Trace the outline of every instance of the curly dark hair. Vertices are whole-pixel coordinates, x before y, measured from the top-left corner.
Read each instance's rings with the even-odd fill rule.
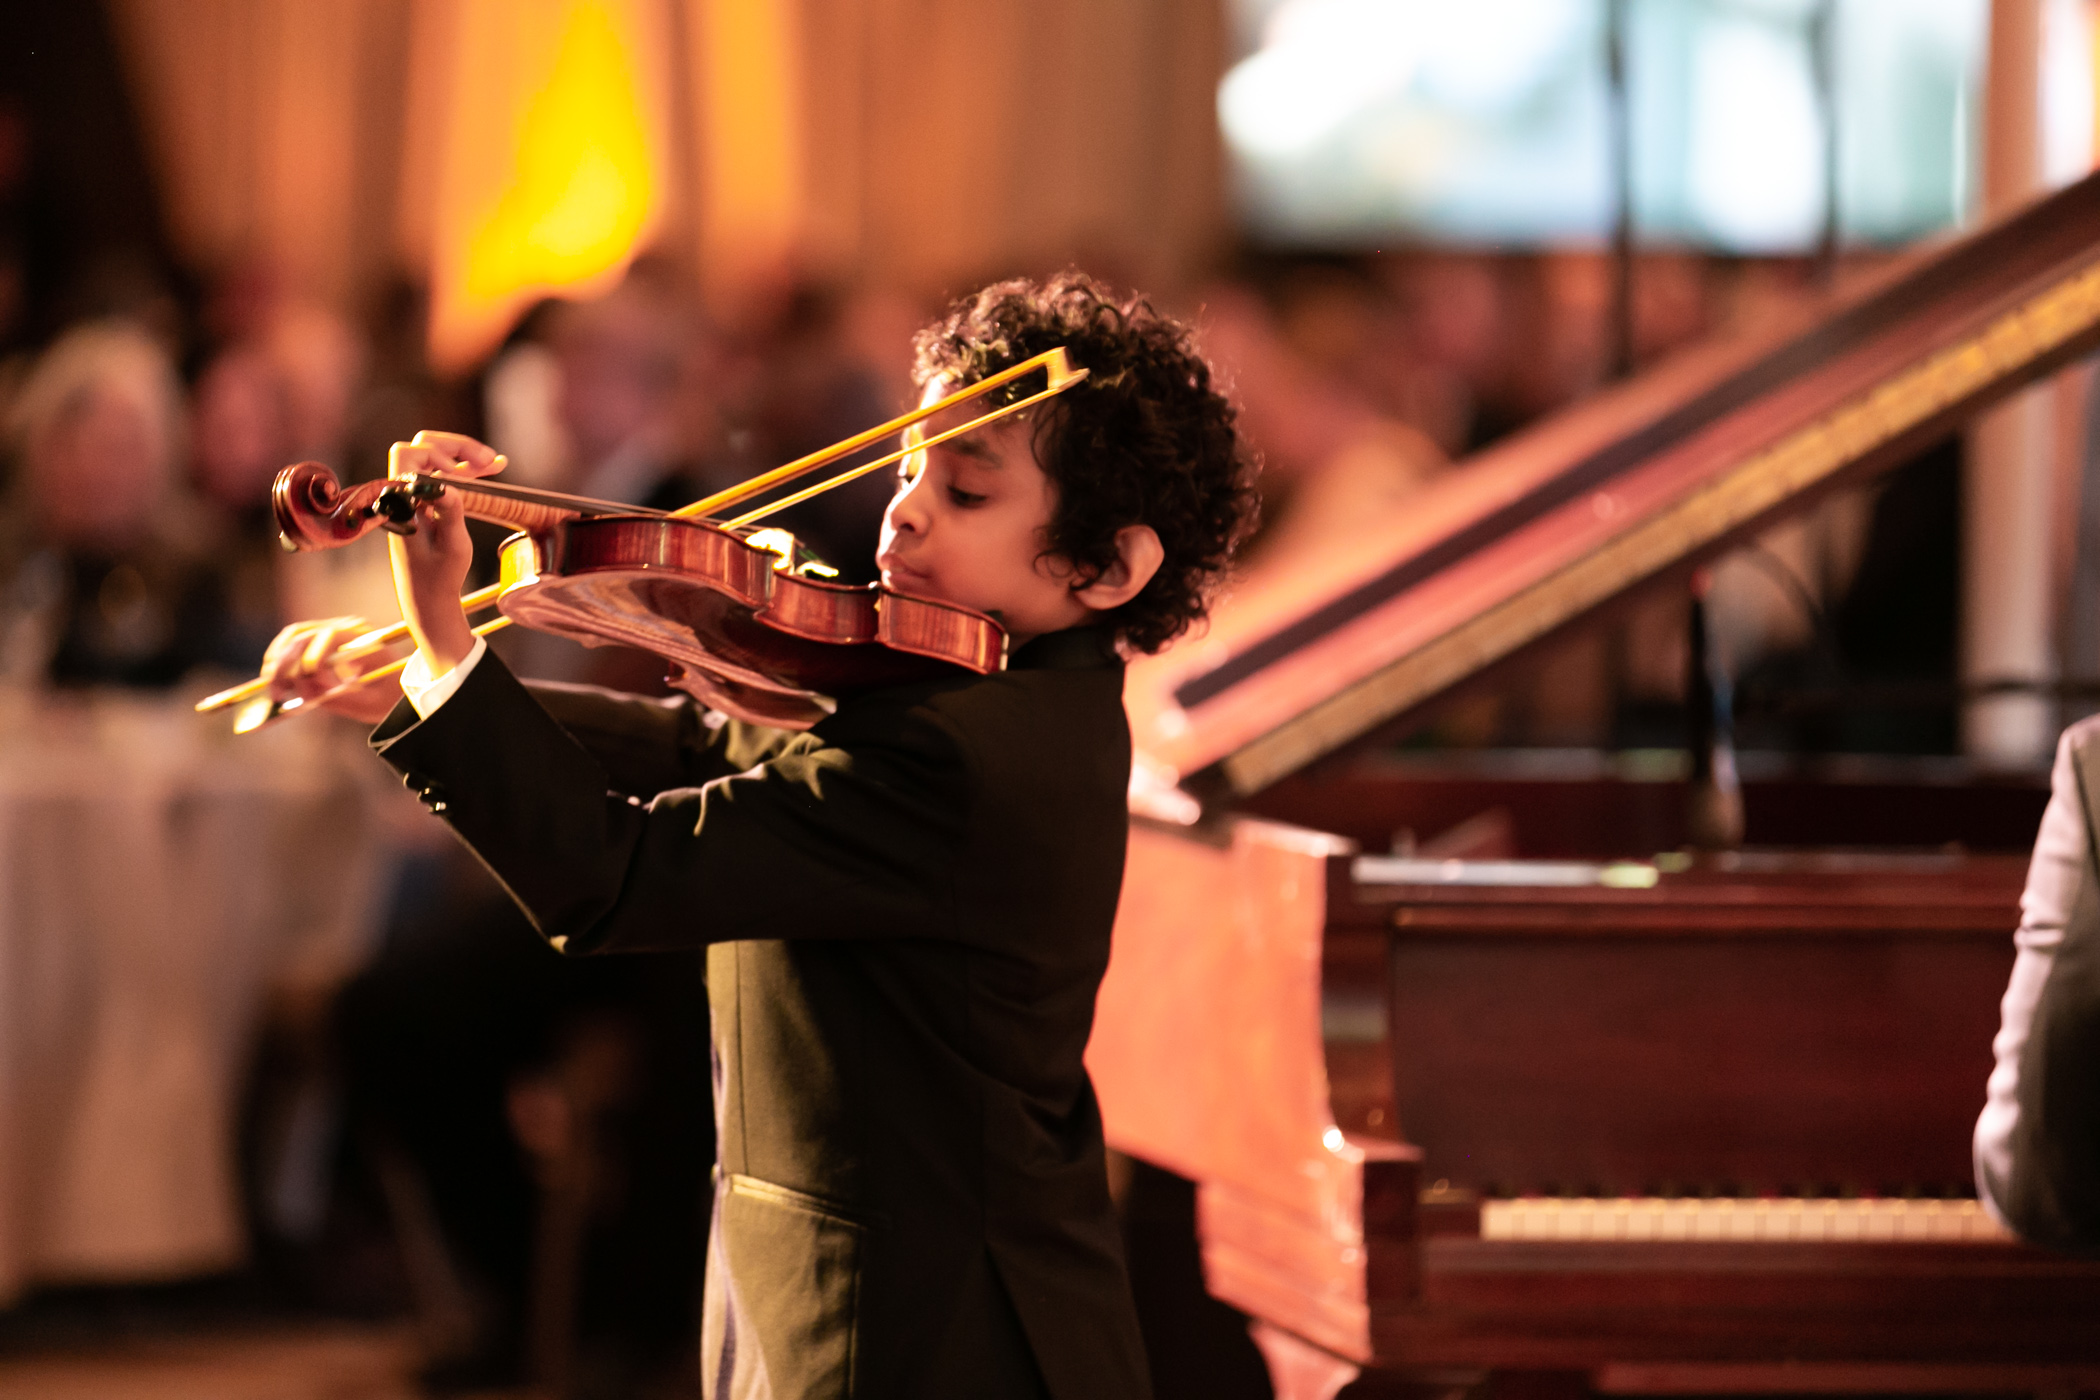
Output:
[[[1080,588],[1117,563],[1116,532],[1135,523],[1152,527],[1163,545],[1163,563],[1142,591],[1107,617],[1127,647],[1154,652],[1206,615],[1210,593],[1255,520],[1254,462],[1235,431],[1236,409],[1214,386],[1209,366],[1192,347],[1190,330],[1138,298],[1119,298],[1084,274],[1069,271],[1039,283],[1024,278],[998,282],[955,304],[944,318],[917,334],[914,378],[922,385],[939,375],[960,388],[1061,344],[1089,377],[1032,412],[1035,457],[1057,489],[1045,553],[1071,562]],[[1008,403],[1040,385],[1027,376],[986,396]]]

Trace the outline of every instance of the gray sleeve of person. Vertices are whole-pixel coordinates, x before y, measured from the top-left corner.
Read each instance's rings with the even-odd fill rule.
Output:
[[[2100,717],[2065,732],[2053,766],[2051,798],[2040,826],[2022,899],[2014,967],[2001,1004],[2001,1027],[1993,1043],[1995,1063],[1973,1137],[1978,1195],[1992,1214],[2028,1240],[2061,1248],[2100,1248],[2100,882],[2096,877],[2091,810],[2100,761]]]

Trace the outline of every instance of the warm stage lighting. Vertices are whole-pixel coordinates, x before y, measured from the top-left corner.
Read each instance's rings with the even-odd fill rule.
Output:
[[[465,0],[459,15],[457,60],[446,65],[455,76],[441,185],[453,197],[440,200],[433,263],[431,354],[440,367],[459,369],[490,349],[525,303],[550,293],[594,294],[615,280],[656,223],[662,203],[664,120],[652,58],[663,50],[651,41],[643,6],[618,0]]]

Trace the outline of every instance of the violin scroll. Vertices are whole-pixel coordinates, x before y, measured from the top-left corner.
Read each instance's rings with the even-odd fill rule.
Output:
[[[305,461],[281,470],[273,484],[270,500],[282,543],[289,552],[307,552],[335,548],[361,538],[376,527],[400,534],[414,534],[416,502],[434,496],[443,489],[438,483],[422,478],[411,481],[380,480],[343,488],[330,468],[319,462]]]

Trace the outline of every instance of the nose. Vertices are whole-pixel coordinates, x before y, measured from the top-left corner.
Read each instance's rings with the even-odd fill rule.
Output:
[[[902,533],[923,533],[926,522],[922,493],[927,474],[922,470],[915,478],[901,484],[885,510],[885,521],[892,531]]]

